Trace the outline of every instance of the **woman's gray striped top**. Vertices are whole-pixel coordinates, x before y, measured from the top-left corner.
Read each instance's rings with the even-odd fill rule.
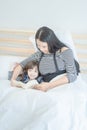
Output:
[[[75,64],[74,59],[73,53],[71,49],[68,49],[62,52],[56,52],[56,58],[58,69],[59,70],[66,70],[67,77],[70,83],[71,82],[75,81],[75,80],[77,77],[77,73]],[[39,70],[42,75],[49,74],[47,73],[52,73],[56,72],[56,69],[53,57],[53,54],[44,54],[42,57],[41,59],[41,57],[42,53],[39,51],[35,53],[20,63],[21,66],[23,67],[30,61],[34,60],[39,62],[40,60],[39,66]]]

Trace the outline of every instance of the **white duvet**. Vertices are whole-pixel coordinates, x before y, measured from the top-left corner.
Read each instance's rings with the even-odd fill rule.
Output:
[[[25,89],[13,87],[10,86],[10,82],[7,80],[1,80],[0,83],[0,130],[87,130],[87,84],[82,80],[80,76],[78,76],[78,80],[73,83],[60,86],[62,87],[57,87],[47,92],[42,92],[37,90],[31,89]]]

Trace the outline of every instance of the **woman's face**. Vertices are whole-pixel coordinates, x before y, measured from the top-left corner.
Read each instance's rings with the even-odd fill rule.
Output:
[[[32,68],[34,69],[28,69],[28,75],[31,80],[32,80],[38,77],[39,73],[38,72],[38,67],[36,66],[34,67]]]
[[[43,42],[38,39],[37,40],[37,46],[40,50],[42,52],[46,54],[49,54],[48,46],[47,42]]]

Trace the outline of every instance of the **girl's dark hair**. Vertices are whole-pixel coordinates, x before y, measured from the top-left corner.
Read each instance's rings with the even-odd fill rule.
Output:
[[[68,47],[66,45],[59,40],[53,31],[54,30],[52,30],[49,28],[44,26],[40,28],[39,28],[36,33],[35,38],[36,44],[37,46],[37,41],[36,40],[38,39],[43,42],[47,42],[48,46],[48,49],[50,53],[54,53],[59,50],[63,47]],[[37,47],[38,49],[38,46]]]
[[[33,69],[36,65],[38,69],[38,65],[39,66],[37,61],[31,61],[29,62],[28,62],[26,66],[23,68],[23,72],[26,72],[27,74],[28,69]]]
[[[23,69],[22,74],[19,75],[19,76],[22,82],[24,78],[24,75],[27,75],[28,69],[33,69],[36,65],[39,71],[39,63],[36,61],[30,61],[30,63],[29,61]]]

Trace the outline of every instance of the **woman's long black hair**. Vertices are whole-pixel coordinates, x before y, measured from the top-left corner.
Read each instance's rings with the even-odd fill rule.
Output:
[[[50,53],[54,53],[59,50],[61,50],[62,47],[68,47],[66,45],[59,40],[53,31],[54,30],[52,30],[49,28],[44,26],[40,28],[39,28],[36,33],[35,38],[36,44],[37,46],[37,39],[38,39],[43,42],[47,42],[48,46],[48,49]],[[37,47],[38,49],[38,46]]]
[[[69,47],[60,41],[53,31],[54,30],[52,30],[49,28],[44,26],[42,27],[41,28],[37,30],[35,37],[36,44],[37,46],[37,39],[38,39],[43,42],[47,42],[48,46],[48,49],[50,53],[54,53],[59,50],[61,51],[61,48],[64,47],[68,47],[69,49]],[[77,71],[77,76],[80,71],[80,67],[79,64],[75,59],[75,63]],[[38,46],[37,47],[38,49]]]

